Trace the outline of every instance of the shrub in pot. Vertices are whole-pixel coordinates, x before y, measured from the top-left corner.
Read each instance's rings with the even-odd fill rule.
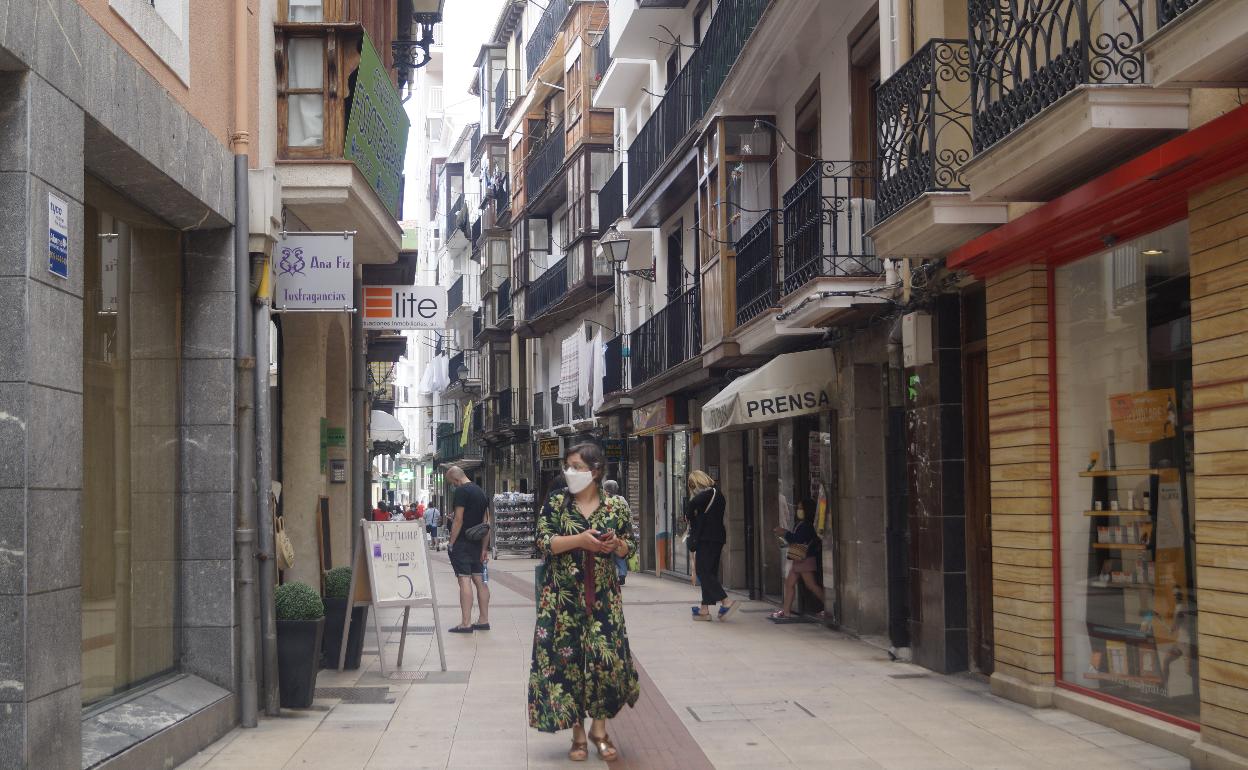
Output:
[[[331,569],[325,576],[325,599],[324,599],[326,623],[323,639],[321,667],[337,669],[340,655],[345,614],[351,602],[348,596],[352,577],[352,569],[344,566]],[[367,605],[351,608],[351,625],[347,641],[346,669],[358,669],[361,661],[368,610]]]
[[[275,593],[274,606],[276,615],[280,702],[283,708],[309,708],[313,703],[322,637],[325,622],[323,601],[315,589],[301,582],[290,582],[279,586]]]

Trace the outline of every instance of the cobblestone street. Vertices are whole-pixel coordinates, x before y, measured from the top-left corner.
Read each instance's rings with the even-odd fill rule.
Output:
[[[694,623],[687,618],[697,590],[677,582],[633,574],[624,590],[630,642],[642,675],[642,700],[611,723],[611,732],[623,756],[614,768],[874,768],[1188,768],[1187,759],[1062,711],[1029,709],[990,695],[986,682],[973,676],[942,676],[909,664],[890,662],[886,651],[811,624],[774,625],[765,619],[771,606],[751,601],[730,622]],[[322,672],[315,708],[265,720],[254,730],[237,729],[183,766],[187,768],[540,768],[565,766],[570,734],[544,735],[527,728],[525,690],[534,617],[531,561],[504,560],[491,563],[492,631],[445,638],[448,672],[440,673],[428,610],[414,610],[403,670],[416,679],[386,681],[379,675],[372,634],[365,641],[365,663],[359,672]],[[444,553],[434,554],[444,626],[457,623],[453,579]],[[398,611],[384,612],[388,661],[398,654]]]

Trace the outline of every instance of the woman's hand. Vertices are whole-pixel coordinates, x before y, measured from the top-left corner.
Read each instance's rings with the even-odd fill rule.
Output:
[[[783,535],[787,530],[782,526],[778,526],[773,529],[773,533],[776,535]]]
[[[622,542],[618,537],[614,530],[607,530],[602,538],[601,543],[604,548],[603,553],[611,553],[618,556],[619,547]]]
[[[600,531],[591,528],[584,531],[575,536],[577,539],[577,547],[591,553],[606,553],[608,549],[604,549],[604,543],[599,539]]]

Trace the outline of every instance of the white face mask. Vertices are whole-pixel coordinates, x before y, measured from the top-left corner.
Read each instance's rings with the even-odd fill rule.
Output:
[[[578,494],[590,486],[593,482],[593,473],[590,471],[582,471],[571,468],[565,468],[563,475],[570,491],[574,494]]]

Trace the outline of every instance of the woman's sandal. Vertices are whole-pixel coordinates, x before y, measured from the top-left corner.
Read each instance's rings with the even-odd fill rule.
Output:
[[[599,758],[607,762],[613,762],[619,758],[619,753],[607,734],[605,734],[600,738],[590,735],[590,739],[594,742]]]
[[[789,615],[781,610],[779,610],[769,614],[768,618],[775,620],[782,619],[786,619],[790,617]]]
[[[569,760],[578,762],[582,762],[588,760],[588,744],[586,740],[578,741],[573,737],[571,748],[568,753]]]

